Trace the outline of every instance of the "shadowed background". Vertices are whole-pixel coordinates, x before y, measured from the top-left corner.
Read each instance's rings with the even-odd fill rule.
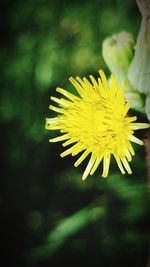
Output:
[[[147,179],[144,147],[134,146],[136,154],[131,164],[133,175],[121,175],[115,162],[111,163],[110,174],[107,179],[101,178],[101,166],[94,176],[89,176],[85,182],[80,180],[88,159],[77,169],[72,166],[76,158],[67,157],[62,160],[59,155],[62,150],[61,144],[48,144],[48,138],[55,136],[55,132],[45,131],[44,126],[46,117],[50,117],[55,114],[48,109],[50,95],[56,95],[55,88],[59,86],[75,92],[68,80],[69,76],[87,76],[91,74],[97,77],[97,72],[101,67],[109,76],[109,72],[101,54],[102,41],[108,36],[123,30],[130,31],[136,39],[139,29],[141,17],[135,2],[130,0],[124,1],[118,0],[97,1],[74,1],[28,0],[16,1],[3,0],[1,14],[1,39],[0,52],[1,76],[0,80],[1,88],[0,116],[1,126],[1,149],[2,153],[0,209],[1,213],[1,242],[4,260],[3,266],[44,266],[56,266],[63,263],[69,266],[76,265],[100,266],[104,267],[111,266],[119,267],[130,266],[142,267],[146,265],[148,254],[148,206]]]

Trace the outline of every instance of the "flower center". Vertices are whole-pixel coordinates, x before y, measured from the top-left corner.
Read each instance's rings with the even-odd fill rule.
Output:
[[[120,139],[120,135],[118,131],[118,126],[116,130],[115,120],[116,121],[114,114],[107,107],[107,102],[105,103],[106,105],[102,105],[100,101],[94,103],[90,101],[84,101],[83,100],[74,103],[70,110],[67,114],[65,129],[69,128],[68,129],[69,134],[73,138],[77,138],[77,141],[89,148],[90,152],[94,149],[96,153],[100,153],[101,150],[106,150],[110,153],[113,153]]]

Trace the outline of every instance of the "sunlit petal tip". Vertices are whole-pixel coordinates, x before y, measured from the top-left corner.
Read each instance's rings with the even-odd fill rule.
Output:
[[[50,119],[51,118],[46,118],[45,121],[47,123],[49,123]]]
[[[88,175],[83,174],[82,179],[84,181],[85,181]]]
[[[138,138],[133,135],[129,135],[129,140],[134,143],[141,145],[144,145],[144,142]]]
[[[123,162],[124,167],[126,170],[128,174],[132,174],[132,171],[128,162],[125,157],[123,158],[121,158],[122,164]]]
[[[105,178],[107,178],[108,174],[109,173],[105,174],[107,173],[102,173],[102,177]]]
[[[64,142],[62,145],[64,148],[66,146]]]
[[[59,155],[62,157],[62,158],[72,153],[72,148],[70,148],[66,150]]]
[[[106,77],[102,69],[101,69],[98,71],[101,77],[101,74],[103,76],[104,75]]]
[[[132,173],[132,169],[131,171],[130,166],[127,170],[127,173],[131,175]]]
[[[69,81],[75,80],[74,79],[71,75],[69,78]]]
[[[57,138],[53,138],[49,139],[49,142],[52,143],[58,142],[64,140],[60,137],[55,137]]]
[[[103,175],[100,177],[105,178],[109,177],[107,176],[109,175]]]
[[[96,80],[93,76],[94,75],[89,75],[89,77],[93,83],[93,84],[98,82]]]
[[[66,141],[61,145],[64,147],[65,147],[71,144],[76,142],[76,140],[72,139],[70,139]],[[69,138],[68,136],[67,140]]]
[[[60,157],[63,157],[61,158],[65,157],[64,152],[60,154]]]
[[[62,90],[66,91],[67,92],[66,90],[60,87],[58,87],[57,86],[56,91],[59,92]]]
[[[78,76],[77,76],[74,78],[78,81],[82,82],[82,78],[81,78]]]
[[[91,170],[94,164],[95,160],[92,154],[91,157],[85,170],[82,177],[82,180],[85,180],[90,173]]]
[[[74,163],[74,167],[78,167],[81,163],[77,163],[79,162],[77,161]]]
[[[150,124],[146,123],[132,123],[131,125],[131,129],[136,130],[142,129],[146,129],[150,127]]]

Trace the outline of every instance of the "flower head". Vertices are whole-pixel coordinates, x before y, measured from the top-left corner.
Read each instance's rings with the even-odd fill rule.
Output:
[[[131,161],[134,151],[131,142],[143,145],[143,142],[134,136],[134,130],[148,128],[150,124],[142,123],[135,123],[137,117],[128,117],[127,113],[131,105],[125,100],[124,95],[125,82],[124,81],[119,89],[118,86],[117,81],[113,75],[111,77],[111,83],[109,86],[104,72],[101,69],[99,72],[100,76],[97,81],[91,74],[90,77],[91,82],[85,78],[82,79],[78,77],[69,79],[77,91],[79,96],[74,95],[61,88],[57,88],[56,91],[62,94],[65,97],[61,98],[51,97],[51,99],[58,104],[58,107],[50,105],[50,109],[60,114],[55,117],[46,119],[46,129],[51,130],[60,130],[62,135],[49,140],[52,142],[63,141],[63,147],[71,146],[61,154],[61,158],[70,154],[74,156],[80,153],[78,160],[73,165],[77,167],[90,153],[90,159],[84,172],[82,178],[84,181],[89,174],[93,175],[102,160],[103,162],[103,171],[102,176],[107,177],[109,170],[111,156],[113,155],[122,174],[124,174],[126,170],[130,175],[132,172],[128,162]]]

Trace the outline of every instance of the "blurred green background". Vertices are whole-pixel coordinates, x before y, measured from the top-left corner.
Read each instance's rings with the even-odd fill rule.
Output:
[[[101,53],[102,42],[105,37],[123,30],[130,31],[136,38],[140,24],[141,17],[134,0],[108,0],[104,1],[92,0],[61,1],[43,0],[27,0],[17,1],[3,0],[1,12],[1,39],[0,52],[1,76],[0,80],[1,88],[1,99],[0,104],[2,167],[0,204],[1,216],[1,243],[4,259],[3,266],[44,266],[56,266],[63,263],[67,266],[90,266],[141,267],[146,266],[148,255],[148,216],[149,202],[148,198],[146,166],[144,148],[133,146],[137,152],[131,164],[133,171],[133,176],[120,174],[115,162],[111,162],[111,169],[108,179],[101,179],[101,166],[94,176],[89,176],[85,182],[80,181],[86,162],[76,169],[72,166],[76,158],[60,158],[59,153],[63,150],[60,143],[56,144],[49,144],[48,139],[56,134],[44,129],[45,118],[53,116],[53,112],[48,109],[50,95],[55,95],[55,88],[59,86],[69,90],[73,90],[68,81],[69,76],[87,76],[91,74],[97,77],[97,72],[101,67],[108,75],[109,73]]]

